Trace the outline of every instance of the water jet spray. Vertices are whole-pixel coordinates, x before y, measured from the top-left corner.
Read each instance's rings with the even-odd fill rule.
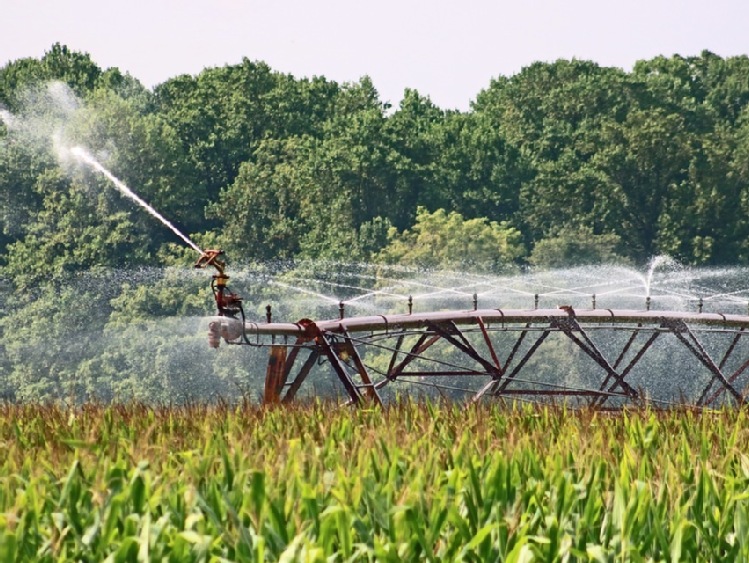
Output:
[[[70,149],[70,153],[78,159],[102,174],[111,181],[116,188],[123,194],[137,203],[171,230],[193,249],[202,255],[203,251],[188,237],[181,232],[171,223],[141,198],[120,180],[116,177],[83,148],[79,146]]]

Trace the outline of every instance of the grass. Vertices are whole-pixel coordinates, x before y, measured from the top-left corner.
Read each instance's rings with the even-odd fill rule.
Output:
[[[344,409],[320,402],[287,409],[229,405],[169,407],[87,405],[74,409],[48,405],[0,405],[0,550],[0,561],[35,560],[133,561],[140,560],[432,561],[681,560],[749,560],[749,428],[745,411],[625,411],[617,414],[552,407],[463,406],[450,404],[404,403],[381,409]]]

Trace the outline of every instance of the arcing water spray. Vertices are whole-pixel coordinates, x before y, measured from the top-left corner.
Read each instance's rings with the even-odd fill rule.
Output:
[[[191,240],[177,229],[173,224],[166,219],[102,165],[82,147],[76,146],[70,150],[71,154],[108,178],[120,192],[140,205],[150,214],[160,221],[170,229],[186,243],[195,250],[202,255],[203,251]]]

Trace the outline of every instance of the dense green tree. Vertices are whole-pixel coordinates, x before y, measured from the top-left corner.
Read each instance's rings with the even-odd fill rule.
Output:
[[[235,180],[241,164],[249,159],[264,138],[318,133],[321,122],[325,120],[337,90],[337,84],[321,79],[297,82],[292,77],[273,72],[266,64],[245,59],[238,65],[207,69],[195,77],[182,75],[161,84],[155,90],[156,109],[175,130],[197,174],[195,188],[205,191],[211,201],[215,201],[220,190],[232,184]]]
[[[749,103],[749,56],[745,55],[723,59],[706,51],[701,55],[707,64],[703,64],[703,79],[706,84],[706,93],[705,102],[711,107],[718,117],[730,124],[735,124]]]
[[[542,268],[561,268],[595,264],[622,263],[626,261],[617,253],[621,244],[621,239],[618,235],[612,234],[596,235],[591,227],[580,226],[561,229],[556,236],[543,239],[537,243],[528,259],[529,263]]]
[[[589,163],[603,146],[602,135],[607,124],[622,123],[637,104],[638,87],[620,70],[601,67],[589,61],[561,60],[554,63],[535,63],[511,78],[501,77],[480,93],[467,120],[472,120],[480,125],[467,130],[475,137],[466,153],[473,162],[470,166],[457,166],[458,171],[484,170],[470,177],[478,179],[478,189],[470,190],[475,208],[480,210],[482,200],[494,211],[489,217],[512,221],[524,234],[528,244],[547,236],[554,236],[570,223],[583,224],[605,223],[607,211],[598,202],[597,190],[601,187],[601,174]],[[449,190],[459,200],[461,191]],[[482,216],[474,211],[470,216]]]
[[[390,243],[380,253],[379,258],[388,263],[395,263],[426,268],[442,268],[453,269],[472,267],[487,270],[494,270],[511,267],[514,262],[526,253],[518,231],[506,225],[481,219],[465,219],[458,213],[439,209],[432,213],[421,207],[417,211],[416,223],[411,230],[399,232],[394,227],[389,234]]]
[[[13,278],[17,288],[26,290],[45,281],[59,281],[72,273],[85,271],[95,267],[143,263],[149,247],[146,233],[138,233],[126,212],[111,210],[107,198],[102,195],[90,195],[88,185],[72,182],[57,171],[51,170],[37,178],[36,188],[44,197],[42,207],[31,224],[26,226],[24,236],[8,246],[4,274]]]
[[[513,221],[520,220],[517,216],[520,204],[520,188],[524,180],[528,179],[530,171],[528,161],[515,146],[507,142],[504,134],[490,115],[479,113],[466,114],[454,113],[447,116],[437,131],[439,152],[433,176],[434,184],[430,192],[431,197],[421,199],[420,204],[434,209],[441,207],[454,210],[470,218],[486,217],[494,220]]]
[[[9,367],[4,375],[14,391],[15,398],[19,400],[43,401],[54,400],[83,400],[91,396],[85,392],[85,385],[76,375],[81,365],[97,353],[101,344],[99,336],[106,320],[106,295],[95,286],[87,288],[71,285],[64,287],[47,286],[34,291],[33,299],[24,299],[23,306],[16,306],[0,319],[0,330],[3,335],[3,352]]]
[[[211,207],[209,215],[223,222],[223,236],[228,246],[253,259],[286,259],[297,255],[303,258],[360,259],[375,249],[373,245],[384,237],[375,235],[377,221],[386,221],[394,225],[409,225],[419,187],[418,165],[397,150],[392,132],[387,129],[386,107],[380,102],[370,79],[364,78],[360,83],[347,85],[341,89],[332,118],[324,125],[322,139],[308,135],[280,140],[269,139],[260,143],[252,158],[243,164],[235,183],[224,191],[219,202]],[[415,104],[426,103],[416,98]],[[359,234],[364,224],[366,233]]]
[[[61,81],[71,88],[77,96],[82,96],[93,89],[102,74],[101,68],[96,65],[88,54],[70,50],[67,46],[57,43],[40,59],[26,58],[10,62],[0,69],[0,103],[12,110],[17,110],[24,104],[28,95],[39,88],[45,89],[48,82],[53,81]]]
[[[688,172],[693,140],[682,116],[660,110],[639,110],[631,112],[622,124],[611,123],[604,131],[603,138],[605,144],[593,160],[594,167],[607,177],[595,195],[603,200],[603,207],[611,209],[606,221],[627,243],[631,257],[644,261],[662,251],[659,239],[659,224],[668,213],[681,191],[688,188]]]
[[[308,164],[313,140],[308,138],[292,138],[287,140],[267,140],[262,142],[256,151],[254,159],[243,164],[234,183],[222,192],[220,200],[209,208],[209,217],[215,218],[223,225],[220,231],[220,240],[225,249],[237,258],[258,260],[289,259],[298,253],[301,235],[308,226],[302,216],[302,205],[311,199],[313,182]]]
[[[80,143],[131,189],[165,216],[187,231],[197,232],[205,227],[204,209],[208,202],[208,196],[197,181],[175,131],[160,115],[148,112],[148,100],[138,95],[131,98],[123,98],[113,91],[99,88],[89,96],[84,107],[67,123],[68,144]],[[174,235],[133,203],[122,196],[111,184],[103,186],[112,201],[122,202],[120,208],[132,210],[132,221],[144,230],[150,231],[153,242],[152,251],[162,242],[175,239]]]
[[[514,146],[532,150],[541,160],[553,159],[576,132],[590,121],[604,117],[618,121],[623,120],[632,107],[635,97],[629,80],[625,73],[618,69],[601,67],[592,61],[570,60],[560,60],[553,63],[534,63],[513,77],[501,77],[492,81],[489,88],[479,93],[473,107],[474,112],[490,116],[495,126],[501,130],[505,139]]]
[[[738,127],[730,132],[724,132],[724,138],[730,139],[725,143],[715,143],[716,153],[709,162],[724,189],[721,201],[720,217],[710,227],[726,235],[716,247],[716,262],[725,264],[738,263],[745,264],[749,263],[749,222],[745,221],[749,213],[749,105],[745,107],[737,121]]]
[[[421,95],[415,90],[407,89],[397,110],[384,121],[383,134],[392,151],[399,156],[395,160],[395,200],[400,213],[391,215],[390,219],[402,230],[412,224],[415,217],[415,210],[418,205],[439,205],[438,198],[436,173],[441,151],[446,148],[441,142],[441,126],[445,118],[445,113],[432,103],[429,98]]]
[[[55,165],[51,156],[43,151],[33,150],[0,134],[0,248],[4,249],[7,245],[21,238],[26,231],[27,226],[35,220],[43,198],[36,187],[38,178]],[[6,262],[4,254],[0,263]]]

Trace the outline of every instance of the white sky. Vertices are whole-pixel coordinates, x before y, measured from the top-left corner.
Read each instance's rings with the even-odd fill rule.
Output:
[[[749,53],[749,0],[518,0],[514,2],[482,0],[381,0],[377,2],[348,0],[120,0],[0,0],[0,64],[23,57],[40,57],[57,41],[76,51],[88,52],[101,68],[118,67],[150,87],[182,73],[196,74],[206,67],[240,63],[242,57],[266,62],[275,70],[301,77],[320,75],[339,82],[354,81],[369,74],[383,99],[397,106],[405,87],[415,88],[442,108],[468,109],[470,101],[498,75],[511,75],[533,62],[576,57],[629,70],[636,60],[671,54],[696,55],[706,48],[724,57]]]

